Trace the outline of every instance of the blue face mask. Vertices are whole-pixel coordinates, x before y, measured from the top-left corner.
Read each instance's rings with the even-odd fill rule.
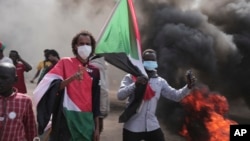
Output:
[[[143,64],[146,70],[152,71],[156,69],[158,66],[157,62],[155,61],[144,61]]]

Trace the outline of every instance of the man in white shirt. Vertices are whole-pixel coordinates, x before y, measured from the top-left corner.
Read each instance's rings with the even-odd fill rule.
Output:
[[[123,141],[139,141],[143,140],[148,141],[165,141],[163,133],[161,129],[157,118],[155,114],[157,108],[157,104],[159,99],[161,95],[166,98],[175,101],[179,101],[187,95],[188,95],[193,86],[195,82],[195,78],[187,75],[187,85],[182,88],[177,90],[178,89],[173,88],[168,84],[166,80],[161,77],[157,75],[157,71],[156,70],[158,66],[156,59],[156,53],[153,49],[148,49],[143,52],[143,64],[145,68],[148,75],[148,78],[144,76],[135,77],[129,74],[126,75],[121,82],[121,85],[119,90],[117,96],[119,100],[124,100],[128,98],[128,103],[127,110],[132,105],[136,105],[134,101],[138,101],[138,105],[132,113],[130,110],[129,114],[122,114],[119,119],[119,122],[124,122],[123,131]],[[144,88],[144,92],[138,91],[138,88]],[[144,85],[146,87],[140,87]]]
[[[101,133],[103,130],[104,120],[108,115],[110,110],[109,95],[109,91],[108,76],[107,65],[103,57],[96,55],[94,56],[92,56],[90,60],[90,64],[91,64],[99,69],[100,73],[100,89],[101,87],[100,96],[100,109],[101,115],[99,117],[99,123],[100,127],[99,128]]]
[[[4,47],[3,43],[0,42],[0,63],[5,62],[12,63],[13,65],[13,61],[8,57],[4,56],[3,52],[5,48],[5,45]]]

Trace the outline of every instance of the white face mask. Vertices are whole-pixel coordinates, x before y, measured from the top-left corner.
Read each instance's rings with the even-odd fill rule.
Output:
[[[84,46],[79,46],[77,49],[78,55],[83,59],[87,59],[92,51],[92,47],[89,45],[82,45]]]

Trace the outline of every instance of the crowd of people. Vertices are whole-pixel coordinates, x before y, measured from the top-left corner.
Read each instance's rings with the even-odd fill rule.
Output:
[[[38,63],[34,77],[29,81],[33,84],[38,77],[35,90],[32,92],[33,100],[27,93],[27,89],[25,83],[24,72],[28,72],[32,70],[31,65],[23,59],[17,50],[11,50],[8,57],[4,56],[3,52],[5,47],[0,41],[0,141],[11,141],[15,140],[20,141],[32,141],[36,139],[44,141],[101,141],[100,135],[104,128],[103,121],[110,111],[109,106],[109,94],[107,73],[107,69],[104,58],[95,54],[96,41],[93,35],[87,31],[81,31],[74,36],[71,43],[72,57],[60,57],[59,53],[54,49],[44,49],[44,60]],[[118,121],[124,123],[122,141],[164,141],[164,135],[161,129],[155,114],[157,103],[161,95],[166,98],[175,101],[179,101],[189,94],[195,83],[195,77],[187,77],[187,85],[180,89],[173,88],[161,77],[157,73],[157,55],[155,51],[151,49],[146,49],[142,55],[144,67],[148,76],[135,76],[128,74],[122,79],[120,88],[117,93],[118,100],[128,100],[128,104],[123,111],[136,110],[136,112],[128,115],[125,111]],[[139,105],[131,109],[131,105]]]

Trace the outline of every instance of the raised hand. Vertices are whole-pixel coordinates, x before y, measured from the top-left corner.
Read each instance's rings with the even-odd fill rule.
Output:
[[[78,66],[78,71],[74,74],[74,78],[78,80],[83,80],[83,73],[86,72],[86,68],[81,65]]]
[[[186,75],[187,85],[189,89],[193,88],[195,84],[196,80],[195,76],[193,74],[192,70],[188,70],[186,73]]]

